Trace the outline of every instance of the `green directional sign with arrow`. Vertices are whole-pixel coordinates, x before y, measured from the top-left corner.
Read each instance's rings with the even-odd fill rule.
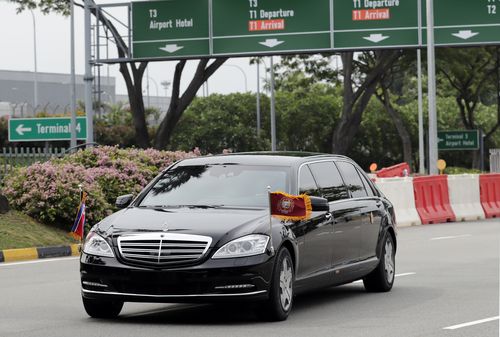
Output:
[[[253,54],[279,52],[322,51],[332,49],[330,17],[331,7],[330,0],[212,0],[213,30],[213,53],[217,55],[240,54]]]
[[[133,58],[137,59],[150,58],[173,59],[185,57],[201,57],[210,55],[209,10],[209,0],[170,0],[164,1],[132,2],[133,41],[132,46]]]
[[[368,0],[334,0],[333,10],[334,34],[334,49],[368,49],[394,47],[415,47],[419,45],[419,0],[388,0],[376,1]]]
[[[50,141],[71,140],[71,118],[10,118],[8,132],[10,142],[46,141]],[[85,140],[87,136],[87,125],[85,117],[78,117],[76,127],[77,135],[77,139]]]
[[[434,2],[435,28],[435,41],[436,45],[445,46],[496,44],[500,43],[500,1],[496,0],[440,0]],[[426,5],[424,0],[422,3],[422,13],[424,13],[422,21],[423,25],[423,43],[426,44],[426,20],[425,15]]]

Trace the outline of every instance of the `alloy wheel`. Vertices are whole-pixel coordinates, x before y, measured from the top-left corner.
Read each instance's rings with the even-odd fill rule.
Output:
[[[388,237],[385,244],[385,249],[384,264],[386,279],[388,283],[392,283],[394,278],[394,272],[395,268],[394,257],[392,240]]]
[[[293,279],[292,267],[290,262],[288,258],[284,258],[280,268],[280,300],[283,311],[288,311],[291,305],[292,301],[293,291],[293,287],[292,283]]]

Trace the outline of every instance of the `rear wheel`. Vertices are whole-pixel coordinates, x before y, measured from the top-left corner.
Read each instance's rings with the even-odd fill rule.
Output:
[[[285,248],[281,248],[277,255],[273,273],[269,296],[269,299],[263,303],[258,309],[257,313],[262,319],[273,321],[281,321],[286,320],[291,310],[293,301],[294,268],[290,252]]]
[[[386,292],[391,290],[393,286],[395,275],[395,248],[392,236],[388,233],[386,236],[382,250],[382,255],[379,264],[375,270],[374,270],[363,279],[363,282],[366,290],[370,292]]]
[[[113,318],[117,317],[120,313],[122,309],[124,303],[121,301],[111,301],[97,300],[82,298],[83,303],[85,310],[90,317],[97,318]]]

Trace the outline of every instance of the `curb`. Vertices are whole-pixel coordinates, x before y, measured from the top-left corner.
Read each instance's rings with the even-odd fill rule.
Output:
[[[74,244],[67,246],[62,246],[44,247],[32,248],[12,249],[0,250],[0,263],[24,261],[40,259],[53,258],[57,257],[78,256],[80,255],[81,245],[79,244]]]

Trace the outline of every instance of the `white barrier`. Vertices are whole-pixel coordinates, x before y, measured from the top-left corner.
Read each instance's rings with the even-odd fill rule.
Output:
[[[448,186],[451,206],[456,216],[456,221],[468,221],[484,219],[485,215],[480,200],[480,194],[479,175],[465,175],[452,175],[448,176]]]
[[[421,221],[416,209],[413,185],[413,178],[409,177],[403,178],[377,178],[375,183],[385,196],[393,203],[396,217],[397,227],[404,227],[417,225],[421,225]]]

